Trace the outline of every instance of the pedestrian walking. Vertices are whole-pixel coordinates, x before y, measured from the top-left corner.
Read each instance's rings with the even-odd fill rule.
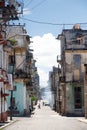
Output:
[[[39,102],[38,106],[39,110],[41,108],[40,104]]]
[[[30,105],[29,106],[29,113],[31,116],[32,109]]]

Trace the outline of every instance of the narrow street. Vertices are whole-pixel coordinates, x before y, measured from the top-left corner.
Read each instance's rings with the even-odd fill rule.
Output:
[[[87,130],[87,124],[78,120],[81,117],[68,117],[57,115],[59,114],[50,109],[50,107],[46,106],[42,106],[41,109],[38,109],[37,106],[34,112],[31,117],[17,117],[17,121],[8,126],[3,129],[5,130]],[[15,118],[16,120],[16,117]]]

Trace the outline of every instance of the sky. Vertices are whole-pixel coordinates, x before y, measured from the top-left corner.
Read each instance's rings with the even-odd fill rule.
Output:
[[[22,14],[17,22],[23,24],[25,23],[25,27],[27,31],[28,34],[32,37],[31,39],[33,42],[30,47],[34,49],[34,56],[36,60],[37,60],[36,65],[38,69],[38,72],[40,76],[40,83],[41,87],[45,87],[47,86],[48,78],[49,71],[52,71],[52,67],[55,66],[57,66],[57,62],[56,59],[57,55],[60,55],[60,41],[56,40],[57,36],[62,33],[62,29],[72,28],[74,24],[79,23],[87,23],[87,0],[18,0],[24,2],[24,7],[23,16]],[[87,29],[87,24],[81,24],[81,27]]]
[[[57,67],[58,66],[57,61],[57,55],[60,55],[60,42],[56,39],[55,38],[51,33],[47,33],[47,34],[42,35],[44,36],[36,36],[32,38],[33,43],[32,44],[31,46],[33,46],[34,52],[33,51],[34,55],[34,59],[35,58],[37,62],[36,63],[37,68],[38,66],[38,70],[40,77],[40,82],[41,80],[40,85],[41,87],[45,87],[48,86],[49,72],[50,71],[52,71],[52,67],[55,66]]]

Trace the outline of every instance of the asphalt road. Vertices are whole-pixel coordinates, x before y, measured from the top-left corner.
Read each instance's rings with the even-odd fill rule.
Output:
[[[87,130],[87,124],[78,120],[78,117],[68,117],[57,115],[59,114],[55,112],[50,109],[51,108],[47,106],[43,106],[42,108],[41,106],[41,109],[36,108],[35,111],[35,113],[30,117],[19,117],[14,119],[16,119],[18,120],[14,123],[13,123],[5,128],[3,129],[6,130]]]

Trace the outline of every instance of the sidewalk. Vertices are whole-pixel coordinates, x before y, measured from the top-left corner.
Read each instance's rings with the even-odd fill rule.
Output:
[[[78,120],[82,122],[87,123],[87,119],[84,118],[86,117],[80,117],[82,118],[77,118]]]
[[[9,116],[7,121],[3,123],[1,121],[0,126],[0,130],[2,130],[2,128],[4,128],[9,125],[16,122],[16,121],[21,120],[19,119],[23,117],[12,117],[12,119],[11,121]],[[31,115],[33,115],[34,111],[33,111]],[[28,117],[32,117],[30,116],[28,115]],[[35,108],[36,110],[36,107]],[[25,115],[25,117],[26,117],[26,116]]]
[[[9,125],[17,121],[18,119],[14,117],[13,118],[11,121],[9,117],[8,116],[8,120],[5,122],[0,123],[0,130],[3,128],[4,128]]]

